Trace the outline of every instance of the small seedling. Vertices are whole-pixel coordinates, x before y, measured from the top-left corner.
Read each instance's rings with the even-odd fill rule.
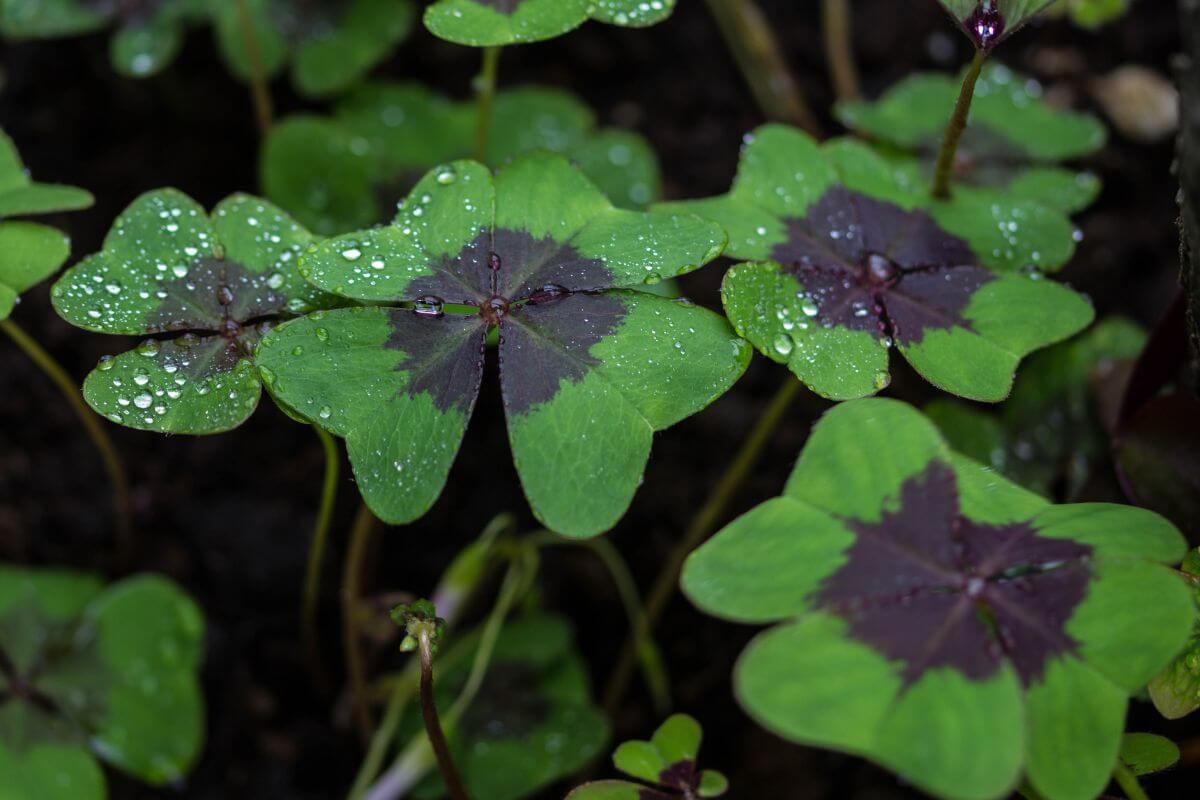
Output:
[[[315,232],[326,235],[340,234],[386,221],[413,184],[433,165],[470,156],[475,145],[477,108],[474,102],[456,103],[417,84],[375,82],[363,86],[338,103],[330,119],[307,114],[287,118],[274,127],[263,145],[261,170],[266,195]],[[647,142],[635,133],[613,128],[597,129],[593,111],[571,94],[555,89],[528,87],[501,92],[495,98],[492,127],[483,161],[497,167],[514,157],[538,149],[561,153],[575,161],[618,207],[641,209],[659,198],[661,180],[657,159]]]
[[[944,397],[931,402],[923,410],[937,425],[953,449],[994,468],[1023,487],[1049,498],[1071,500],[1079,496],[1100,466],[1110,458],[1107,422],[1102,418],[1101,397],[1122,392],[1121,366],[1139,355],[1147,337],[1137,325],[1122,317],[1107,318],[1079,336],[1031,356],[1022,368],[1010,398],[994,412]]]
[[[299,276],[296,267],[299,255],[316,239],[278,208],[257,198],[235,194],[218,205],[211,216],[192,199],[174,189],[162,189],[139,196],[116,220],[100,251],[68,270],[55,285],[51,296],[58,314],[76,326],[101,333],[150,336],[135,349],[102,361],[84,382],[84,395],[91,407],[114,422],[134,428],[169,433],[208,434],[230,430],[245,421],[258,405],[262,382],[251,360],[264,333],[281,320],[333,304],[336,299],[312,287]]]
[[[1107,137],[1102,123],[1093,116],[1055,108],[1044,102],[1042,85],[997,63],[984,66],[976,86],[969,124],[958,147],[954,163],[954,179],[960,192],[988,190],[999,198],[1020,198],[1070,214],[1083,209],[1095,199],[1101,186],[1095,174],[1062,168],[1059,163],[1091,155],[1103,146]],[[836,110],[841,122],[885,147],[884,154],[913,175],[913,181],[931,190],[935,165],[946,124],[953,111],[962,80],[940,73],[920,73],[907,77],[875,101],[840,104]]]
[[[717,226],[696,216],[619,210],[577,169],[560,156],[542,153],[519,158],[492,174],[484,165],[464,160],[433,169],[412,191],[392,225],[330,239],[303,257],[302,272],[316,287],[373,306],[313,314],[280,327],[264,338],[256,358],[275,396],[302,415],[345,439],[361,492],[378,517],[395,524],[422,516],[439,495],[464,433],[480,385],[488,331],[500,329],[501,380],[514,461],[535,514],[551,529],[574,537],[599,534],[616,523],[630,503],[648,457],[653,434],[700,410],[726,391],[747,367],[750,351],[719,316],[692,304],[630,290],[693,270],[719,256],[725,236]]]
[[[649,785],[621,780],[606,780],[583,785],[569,794],[567,800],[657,800],[713,798],[724,796],[728,790],[728,782],[724,775],[714,770],[699,770],[698,757],[702,735],[701,727],[695,719],[685,714],[676,714],[667,719],[654,733],[649,741],[626,741],[613,754],[613,765],[620,771]]]
[[[424,20],[426,27],[438,37],[460,44],[472,46],[501,46],[526,43],[555,38],[576,28],[589,19],[626,27],[644,27],[663,21],[673,12],[677,0],[438,0],[425,11]]]
[[[950,450],[929,420],[899,401],[872,399],[841,404],[826,414],[814,430],[781,496],[743,515],[690,557],[682,579],[683,590],[701,609],[726,619],[752,623],[781,622],[752,641],[739,660],[733,681],[741,705],[767,728],[791,740],[865,755],[942,798],[999,797],[1012,790],[1023,773],[1047,800],[1097,795],[1108,781],[1119,749],[1128,696],[1137,692],[1182,648],[1197,617],[1189,591],[1166,565],[1177,564],[1186,551],[1183,537],[1165,519],[1142,509],[1109,504],[1052,505]]]
[[[675,211],[691,210],[720,222],[730,234],[727,255],[753,263],[735,265],[725,276],[721,292],[726,312],[735,329],[772,360],[785,364],[814,392],[831,399],[850,399],[873,394],[889,385],[888,358],[894,348],[925,378],[945,391],[978,400],[997,402],[1008,395],[1017,365],[1024,355],[1076,333],[1094,316],[1087,299],[1025,267],[1057,268],[1073,249],[1070,229],[1039,205],[1014,199],[1002,204],[959,195],[949,202],[934,201],[899,178],[889,164],[862,145],[844,141],[822,147],[798,130],[772,124],[749,135],[733,190],[721,197],[660,206]]]
[[[102,800],[107,794],[100,761],[158,787],[181,780],[199,755],[204,736],[204,707],[196,674],[201,660],[204,623],[199,607],[178,587],[161,576],[136,576],[105,587],[98,578],[79,573],[0,566],[0,793],[7,797],[53,800]]]

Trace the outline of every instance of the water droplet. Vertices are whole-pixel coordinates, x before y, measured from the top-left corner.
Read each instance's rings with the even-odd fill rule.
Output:
[[[440,297],[429,295],[418,298],[414,303],[414,310],[418,315],[433,317],[439,317],[443,315],[444,311],[444,301]]]
[[[792,352],[794,344],[791,338],[785,335],[781,334],[774,340],[774,348],[777,353],[782,356],[787,356]]]

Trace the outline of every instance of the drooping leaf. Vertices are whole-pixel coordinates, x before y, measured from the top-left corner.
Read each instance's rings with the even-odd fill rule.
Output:
[[[190,768],[201,750],[204,730],[203,705],[197,680],[204,626],[199,607],[174,584],[160,576],[134,576],[104,589],[93,576],[50,570],[31,570],[0,566],[0,653],[4,653],[5,678],[23,686],[20,692],[0,693],[0,772],[12,797],[104,798],[104,779],[96,758],[157,787],[180,780]]]
[[[575,536],[595,535],[613,526],[633,499],[655,433],[706,407],[742,374],[750,352],[717,315],[694,305],[624,288],[667,279],[705,264],[718,255],[725,240],[718,227],[695,216],[641,213],[616,209],[592,183],[562,157],[541,152],[516,159],[493,175],[480,164],[461,160],[435,168],[414,189],[392,225],[332,238],[304,257],[302,271],[313,285],[347,298],[392,306],[315,315],[282,326],[265,338],[257,358],[281,401],[346,440],[359,485],[370,507],[385,521],[399,523],[420,517],[436,499],[459,444],[479,388],[486,334],[498,327],[504,401],[515,462],[535,514],[554,531]]]
[[[503,626],[484,681],[470,706],[449,734],[453,754],[472,798],[479,800],[518,800],[532,795],[587,765],[601,750],[611,734],[603,712],[593,704],[585,663],[574,647],[572,628],[562,617],[539,613],[513,619]],[[480,632],[476,630],[464,636],[467,655],[436,675],[435,697],[440,708],[451,708],[467,680]],[[441,779],[433,774],[414,791],[416,798],[441,798],[445,792]],[[402,740],[420,731],[420,719],[414,715],[404,730]]]
[[[312,236],[271,203],[237,194],[219,204],[210,217],[193,199],[168,188],[143,194],[122,213],[105,239],[104,248],[67,271],[53,287],[52,299],[58,313],[71,324],[100,333],[152,336],[135,349],[100,363],[84,382],[84,397],[97,412],[128,427],[170,433],[208,434],[228,430],[242,423],[257,406],[262,387],[252,361],[259,339],[274,323],[334,303],[336,299],[315,290],[297,274],[298,255],[315,241]]]
[[[306,115],[291,117],[276,125],[264,144],[261,169],[266,194],[317,233],[336,234],[368,226],[391,217],[396,203],[431,166],[470,155],[474,148],[477,106],[473,101],[455,103],[418,85],[377,82],[362,87],[340,102],[332,119]],[[573,96],[558,90],[527,87],[501,92],[496,99],[486,162],[497,166],[518,155],[541,148],[569,156],[620,207],[640,209],[659,197],[661,180],[656,156],[641,136],[617,129],[596,129],[593,112]]]
[[[349,0],[337,3],[313,3],[300,0],[246,0],[264,73],[272,76],[290,62],[292,82],[301,93],[314,97],[329,96],[352,87],[389,54],[410,33],[415,17],[415,8],[409,0]],[[245,81],[251,74],[252,62],[237,0],[219,0],[212,11],[221,53],[232,71]]]
[[[1051,4],[1055,0],[939,0],[942,5],[959,24],[963,31],[977,48],[989,51],[1022,27],[1037,14]]]
[[[1126,700],[1181,649],[1196,616],[1189,593],[1168,567],[1183,554],[1183,538],[1166,520],[1137,508],[1098,504],[1054,506],[950,450],[933,425],[916,411],[897,401],[870,399],[838,405],[818,423],[782,495],[744,514],[689,557],[681,583],[691,600],[709,613],[739,622],[782,623],[756,637],[741,657],[734,678],[742,707],[767,728],[794,741],[843,750],[870,758],[938,797],[991,799],[1010,792],[1022,774],[1049,800],[1096,796],[1106,784],[1120,744]]]
[[[1043,87],[1035,80],[1018,74],[998,63],[986,64],[977,84],[968,127],[957,152],[954,179],[956,186],[1032,201],[1066,213],[1077,211],[1091,203],[1099,192],[1099,181],[1093,174],[1060,168],[1059,163],[1091,154],[1103,146],[1107,137],[1103,124],[1093,116],[1053,108],[1043,100]],[[905,78],[876,101],[839,104],[836,112],[844,125],[896,151],[887,155],[914,173],[926,188],[932,180],[938,151],[960,90],[960,80],[948,74],[922,73]]]
[[[959,195],[947,203],[934,202],[904,182],[884,161],[858,145],[852,169],[844,142],[823,148],[795,129],[770,124],[749,136],[731,193],[717,198],[662,205],[664,210],[690,210],[721,223],[729,234],[728,256],[754,262],[731,267],[722,286],[723,303],[734,328],[771,359],[786,364],[813,391],[831,399],[850,399],[872,394],[889,385],[888,353],[895,348],[920,374],[943,390],[969,398],[994,402],[1008,396],[1018,362],[1028,353],[1065,338],[1086,326],[1094,315],[1087,299],[1023,266],[1056,268],[1072,250],[1069,227],[1061,228],[1040,207],[1018,202],[1005,206]]]
[[[1165,737],[1147,733],[1129,733],[1124,735],[1120,752],[1120,761],[1138,776],[1158,772],[1174,766],[1180,760],[1180,751],[1177,745]]]
[[[1107,463],[1109,443],[1097,397],[1099,387],[1110,388],[1122,379],[1120,365],[1137,356],[1146,341],[1145,333],[1133,322],[1117,317],[1105,319],[1083,334],[1029,357],[1016,381],[1011,397],[993,413],[950,399],[938,399],[925,408],[954,449],[994,468],[1017,483],[1044,496],[1069,500],[1079,495],[1100,464]]]
[[[460,44],[472,46],[501,46],[526,43],[555,38],[581,25],[589,19],[627,27],[644,27],[663,21],[673,12],[677,0],[438,0],[425,11],[425,26],[438,37]]]

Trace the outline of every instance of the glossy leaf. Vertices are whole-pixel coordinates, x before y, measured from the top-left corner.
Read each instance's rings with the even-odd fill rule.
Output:
[[[959,24],[963,31],[976,47],[988,51],[1022,27],[1037,14],[1051,4],[1055,0],[939,0],[943,6]]]
[[[872,759],[934,795],[952,798],[994,798],[1010,793],[1023,773],[1047,800],[1096,796],[1106,784],[1120,744],[1126,699],[1180,650],[1196,617],[1189,593],[1169,568],[1183,553],[1183,538],[1166,520],[1137,508],[1097,504],[1053,506],[951,450],[926,418],[898,401],[870,399],[839,404],[818,423],[782,494],[737,519],[689,557],[681,580],[685,592],[702,610],[735,621],[782,623],[758,636],[743,653],[734,676],[735,690],[744,708],[765,727],[793,741],[844,750]]]
[[[314,97],[324,97],[349,89],[360,81],[410,33],[415,17],[415,8],[409,0],[349,0],[344,3],[326,4],[302,2],[298,0],[248,0],[249,12],[265,73],[272,76],[290,62],[293,85],[303,94]],[[220,0],[213,11],[220,49],[231,70],[245,81],[251,75],[251,63],[237,0]]]
[[[1036,80],[1019,75],[1000,63],[986,64],[977,84],[969,124],[956,156],[954,180],[958,187],[1032,201],[1069,214],[1088,206],[1099,192],[1099,181],[1093,174],[1062,169],[1058,163],[1089,155],[1104,146],[1107,131],[1094,116],[1053,108],[1043,100],[1044,89]],[[837,106],[838,116],[846,126],[897,151],[888,155],[913,172],[926,188],[932,180],[934,167],[945,129],[960,91],[960,77],[936,73],[920,73],[905,78],[876,101],[847,103]]]
[[[102,361],[84,382],[84,397],[97,412],[128,427],[170,433],[209,434],[236,428],[254,411],[261,394],[261,381],[251,362],[263,332],[279,321],[336,301],[309,286],[295,270],[299,255],[315,239],[275,206],[245,195],[230,196],[210,214],[178,190],[163,189],[142,195],[122,213],[105,239],[104,248],[67,271],[53,287],[52,299],[58,313],[71,324],[100,333],[152,336],[132,351]]]
[[[581,25],[589,19],[627,27],[641,27],[655,24],[669,17],[677,0],[438,0],[425,11],[425,26],[436,35],[455,43],[473,46],[500,46],[532,42],[555,38]]]
[[[153,575],[134,576],[104,589],[94,577],[70,572],[0,567],[0,649],[20,677],[30,685],[28,700],[16,695],[0,695],[0,767],[14,797],[104,798],[104,780],[97,759],[158,787],[180,780],[192,766],[203,743],[204,715],[198,679],[204,623],[199,608],[174,583]]]
[[[264,340],[257,359],[282,402],[345,439],[360,488],[373,510],[385,521],[400,523],[420,517],[438,496],[458,447],[478,391],[487,331],[499,328],[504,400],[514,460],[534,512],[549,527],[566,535],[592,536],[613,526],[633,499],[654,434],[708,405],[742,374],[750,353],[719,317],[692,304],[623,289],[667,279],[705,264],[719,254],[724,238],[717,226],[691,215],[647,214],[616,209],[584,175],[559,156],[544,153],[518,158],[493,175],[479,163],[462,161],[435,168],[415,188],[391,225],[331,239],[304,257],[303,273],[314,285],[349,299],[392,305],[311,316],[280,327]]]
[[[731,239],[726,252],[737,259],[760,262],[735,265],[727,274],[721,291],[726,311],[736,330],[772,360],[785,364],[816,393],[831,399],[852,399],[872,394],[889,385],[888,356],[893,348],[930,382],[951,393],[992,403],[1007,397],[1018,362],[1028,353],[1065,338],[1086,326],[1094,315],[1087,299],[1021,265],[1056,267],[1071,254],[1070,234],[1035,206],[1021,203],[1006,206],[963,196],[938,204],[904,181],[882,160],[859,146],[850,160],[845,142],[823,148],[795,129],[770,124],[749,136],[731,193],[717,198],[661,205],[664,210],[691,210],[723,224]]]
[[[306,115],[290,117],[275,126],[264,145],[260,172],[267,195],[316,232],[327,234],[343,233],[383,221],[392,215],[395,205],[430,166],[470,155],[474,148],[477,106],[473,101],[455,103],[416,84],[375,82],[362,87],[340,102],[332,119]],[[501,92],[496,98],[486,163],[497,166],[518,155],[542,148],[569,156],[619,206],[638,210],[659,197],[661,180],[656,156],[642,137],[629,131],[596,128],[593,113],[575,97],[559,90],[527,87]]]

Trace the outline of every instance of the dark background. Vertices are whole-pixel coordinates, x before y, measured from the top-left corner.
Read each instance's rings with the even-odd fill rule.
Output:
[[[158,792],[110,774],[114,798],[329,798],[344,796],[360,754],[333,700],[310,689],[296,624],[301,577],[322,473],[321,450],[311,431],[288,420],[266,399],[249,423],[234,433],[208,438],[165,437],[110,427],[130,471],[142,548],[136,568],[166,572],[195,595],[209,616],[208,657],[204,675],[211,729],[203,759],[183,787]],[[229,77],[216,55],[209,29],[192,31],[180,59],[162,75],[143,82],[118,78],[107,64],[107,34],[55,42],[0,45],[0,119],[38,180],[80,184],[97,195],[95,208],[50,220],[71,234],[75,258],[97,250],[113,218],[141,191],[175,185],[209,207],[234,190],[257,190],[257,135],[247,89]],[[594,24],[553,42],[507,49],[501,65],[502,87],[537,81],[571,89],[595,107],[601,123],[629,126],[646,135],[661,155],[668,197],[700,197],[727,190],[742,134],[763,121],[701,1],[685,0],[671,21],[641,32]],[[0,560],[108,570],[114,546],[108,483],[92,448],[54,387],[11,345],[0,340]],[[729,689],[729,669],[753,629],[717,623],[676,597],[659,631],[679,706],[705,724],[705,763],[729,774],[735,798],[885,798],[911,796],[893,777],[856,759],[786,744],[758,728],[736,708]],[[1101,200],[1078,219],[1086,238],[1062,277],[1093,296],[1100,313],[1121,312],[1150,325],[1166,307],[1175,289],[1178,257],[1171,142],[1143,146],[1115,136],[1089,164],[1106,182]],[[634,507],[611,536],[645,588],[786,372],[758,358],[744,379],[710,409],[660,435]],[[491,373],[442,498],[421,522],[381,534],[366,589],[426,594],[455,553],[498,512],[515,511],[528,529],[534,526],[510,461],[496,377]],[[1179,44],[1174,3],[1140,0],[1131,16],[1095,35],[1056,21],[1024,31],[1002,46],[998,57],[1028,72],[1055,61],[1078,66],[1046,78],[1056,97],[1089,108],[1089,80],[1124,63],[1141,63],[1166,74]],[[968,57],[967,44],[932,0],[857,0],[854,38],[865,91],[871,97],[915,68],[956,69]],[[627,629],[606,574],[585,553],[547,552],[541,584],[546,604],[571,616],[596,683],[602,684]],[[828,133],[836,133],[815,1],[761,0],[789,60]],[[130,342],[76,330],[54,316],[45,285],[28,293],[13,316],[81,379],[102,354],[123,351]],[[377,75],[419,79],[457,96],[467,96],[479,53],[437,41],[420,27]],[[795,404],[735,502],[734,513],[777,493],[823,402],[808,394]],[[343,477],[324,598],[325,661],[339,665],[336,586],[345,534],[358,501],[346,467]],[[1200,753],[1193,744],[1176,772],[1146,780],[1156,797],[1194,797]],[[616,722],[618,739],[647,736],[659,719],[636,685]],[[1198,722],[1164,723],[1147,705],[1135,704],[1130,727],[1187,739],[1200,734]],[[716,308],[719,265],[684,279],[685,292]],[[888,393],[921,403],[928,390],[893,360],[897,378]],[[278,114],[304,108],[283,78],[273,84]]]

